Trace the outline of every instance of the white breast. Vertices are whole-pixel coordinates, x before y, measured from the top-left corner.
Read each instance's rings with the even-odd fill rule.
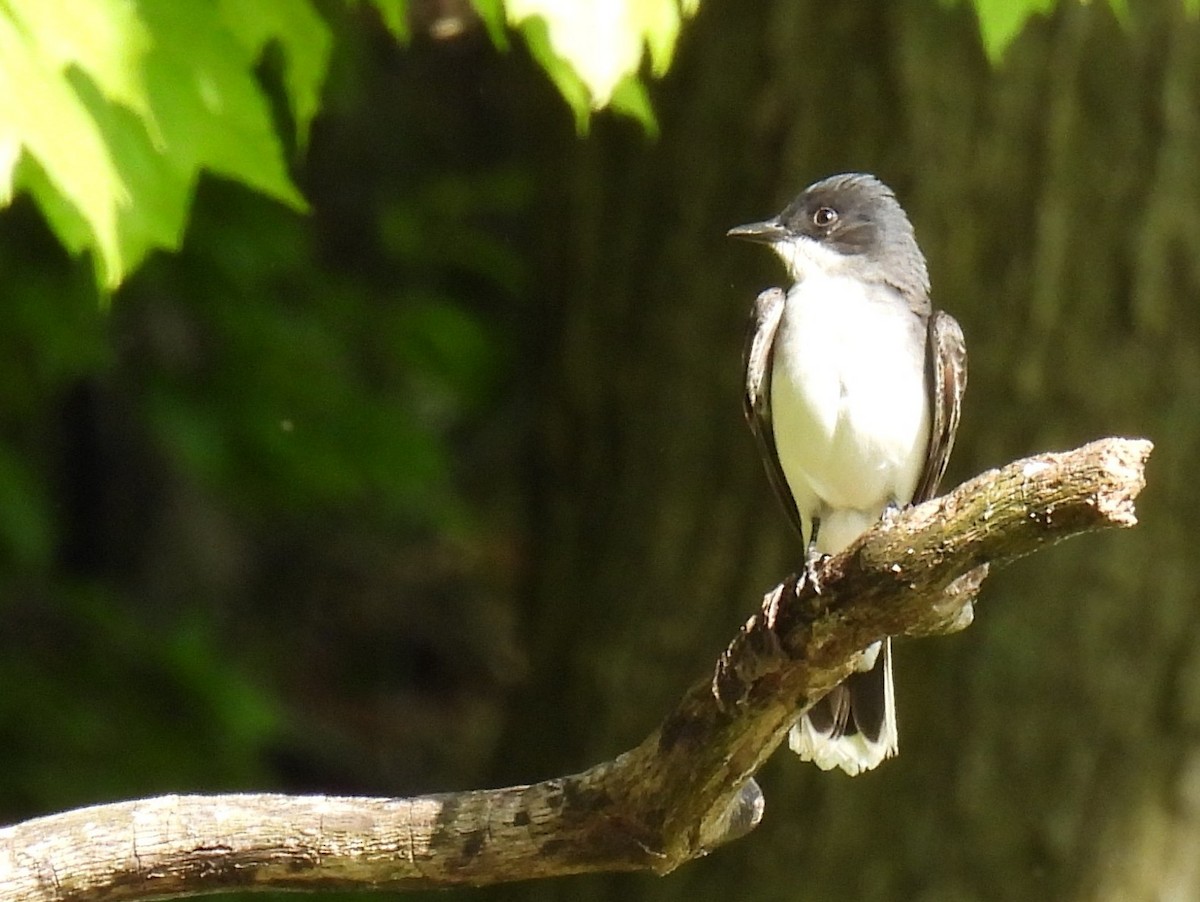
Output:
[[[774,352],[771,391],[772,414],[778,455],[808,532],[814,514],[822,519],[819,545],[823,551],[838,551],[877,519],[890,502],[909,503],[925,461],[930,425],[924,361],[925,334],[899,295],[885,285],[867,286],[853,278],[812,273],[800,281],[788,294]]]

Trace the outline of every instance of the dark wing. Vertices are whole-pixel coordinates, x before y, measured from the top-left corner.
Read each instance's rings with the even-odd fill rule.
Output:
[[[744,414],[758,444],[770,484],[781,503],[789,520],[803,541],[800,517],[779,460],[772,425],[770,393],[771,372],[775,340],[784,310],[786,295],[780,288],[772,288],[761,292],[755,302],[745,344],[745,385]]]
[[[931,429],[925,467],[919,480],[913,499],[914,504],[922,502],[935,496],[946,470],[960,420],[961,404],[967,381],[967,356],[962,331],[956,320],[945,312],[935,311],[930,319],[927,335],[927,383],[930,393]]]

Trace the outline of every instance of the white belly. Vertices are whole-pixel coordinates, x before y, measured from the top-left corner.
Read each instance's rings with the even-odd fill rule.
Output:
[[[907,307],[883,287],[866,288],[850,278],[809,275],[789,292],[774,352],[771,389],[771,406],[776,444],[783,469],[801,514],[807,540],[813,515],[822,518],[817,547],[826,552],[838,551],[877,520],[889,503],[907,504],[912,498],[926,455],[930,425],[924,361],[926,336]]]

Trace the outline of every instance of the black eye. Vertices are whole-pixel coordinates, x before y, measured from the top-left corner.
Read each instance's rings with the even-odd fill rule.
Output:
[[[812,221],[817,227],[826,228],[830,226],[838,219],[838,212],[832,208],[826,206],[822,206],[815,211],[812,217]]]

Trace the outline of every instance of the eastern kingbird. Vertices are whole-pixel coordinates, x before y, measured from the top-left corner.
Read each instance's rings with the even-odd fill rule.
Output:
[[[729,235],[766,244],[781,257],[793,282],[789,290],[767,289],[756,300],[746,350],[746,414],[763,456],[769,480],[806,547],[808,574],[819,555],[840,552],[888,510],[933,497],[944,474],[955,436],[966,379],[966,354],[961,328],[949,314],[932,310],[926,264],[907,216],[891,190],[871,175],[842,173],[812,184],[775,218],[730,229]],[[869,648],[860,669],[816,704],[790,729],[789,744],[796,753],[826,770],[837,767],[854,776],[898,752],[890,639]]]

